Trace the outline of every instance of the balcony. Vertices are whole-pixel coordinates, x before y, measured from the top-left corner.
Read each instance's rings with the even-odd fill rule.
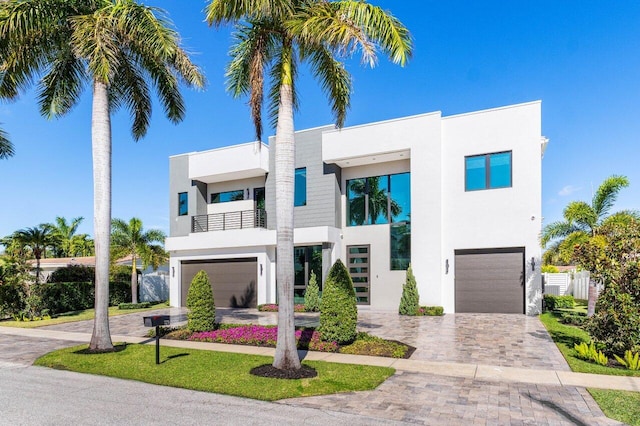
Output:
[[[236,211],[203,215],[192,216],[191,233],[245,229],[256,228],[266,228],[267,224],[267,218],[266,211],[262,209],[250,210]]]

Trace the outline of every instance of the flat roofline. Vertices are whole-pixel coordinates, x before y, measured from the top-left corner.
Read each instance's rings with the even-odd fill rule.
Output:
[[[169,158],[173,158],[177,157],[186,156],[194,154],[199,154],[212,152],[219,151],[251,145],[255,145],[258,141],[254,141],[252,142],[248,142],[237,144],[224,146],[207,150],[201,151],[195,151],[169,156]],[[260,142],[263,148],[269,149],[269,146],[263,142]]]
[[[418,118],[426,117],[430,116],[435,115],[441,116],[441,111],[432,111],[434,112],[424,113],[409,116],[401,117],[374,122],[345,127],[337,129],[332,129],[325,132],[326,133],[340,132],[340,131],[372,126],[387,123],[403,121]]]
[[[457,114],[452,115],[450,116],[446,116],[442,118],[444,120],[449,119],[478,114],[497,111],[502,110],[522,107],[537,104],[541,104],[542,100],[533,101],[515,104],[507,105],[499,107],[491,108],[475,111]]]

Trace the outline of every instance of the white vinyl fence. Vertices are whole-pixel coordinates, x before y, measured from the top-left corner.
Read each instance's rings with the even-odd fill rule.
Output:
[[[588,299],[589,281],[590,273],[587,271],[579,271],[581,272],[563,273],[543,273],[544,287],[544,293],[552,295],[573,295],[575,299]]]

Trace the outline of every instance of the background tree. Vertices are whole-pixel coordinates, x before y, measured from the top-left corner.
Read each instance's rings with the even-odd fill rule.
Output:
[[[163,248],[152,243],[164,243],[166,236],[162,231],[154,229],[144,231],[141,219],[133,217],[128,223],[120,219],[114,219],[112,222],[112,234],[111,236],[113,257],[120,258],[126,256],[131,256],[131,281],[132,303],[138,303],[137,274],[137,260],[140,259],[143,264],[143,270],[148,265],[153,264],[156,270],[166,257],[162,258],[160,251],[164,252]]]
[[[40,277],[40,261],[46,251],[46,248],[54,244],[55,237],[49,224],[42,224],[36,227],[26,228],[16,231],[12,236],[13,239],[19,247],[28,249],[32,257],[36,260],[35,277],[35,283],[38,284]]]
[[[163,10],[138,4],[132,0],[11,0],[0,4],[0,68],[4,73],[0,83],[0,99],[14,99],[34,81],[38,82],[37,91],[41,114],[48,118],[63,116],[78,103],[83,89],[89,85],[92,89],[92,141],[94,188],[94,229],[96,260],[96,309],[90,350],[97,351],[113,350],[109,331],[108,312],[108,287],[111,216],[111,113],[122,107],[128,109],[133,119],[132,132],[134,140],[142,139],[149,127],[152,108],[151,87],[155,89],[166,116],[175,124],[184,118],[184,104],[179,88],[181,82],[189,86],[201,87],[204,82],[203,76],[180,45],[180,38]]]
[[[10,157],[14,155],[14,150],[13,145],[9,139],[7,133],[0,127],[0,159],[5,159]]]
[[[50,225],[53,234],[57,240],[53,249],[55,257],[69,257],[75,255],[73,250],[74,246],[73,242],[76,235],[77,229],[84,219],[83,217],[78,217],[74,218],[68,223],[66,218],[59,216],[55,218],[55,223]]]
[[[276,0],[212,0],[206,8],[206,20],[210,25],[235,24],[235,40],[230,52],[232,59],[227,68],[228,90],[236,97],[247,96],[258,140],[262,134],[262,114],[265,80],[269,80],[269,115],[276,128],[275,147],[276,224],[278,257],[277,272],[277,289],[279,304],[277,345],[273,366],[280,369],[300,369],[300,363],[296,347],[293,310],[295,277],[293,244],[294,168],[295,153],[293,115],[298,103],[295,87],[298,65],[305,61],[327,95],[338,127],[342,127],[350,103],[351,79],[341,60],[360,50],[364,62],[374,66],[378,49],[390,56],[393,62],[404,65],[411,54],[411,41],[408,31],[398,20],[382,9],[364,1]]]
[[[609,215],[610,211],[615,203],[620,190],[629,186],[629,181],[627,177],[613,175],[605,180],[597,189],[590,204],[582,201],[574,201],[568,204],[563,213],[564,220],[551,223],[545,226],[542,231],[541,243],[544,249],[551,241],[552,244],[543,256],[545,262],[556,262],[569,263],[573,258],[575,246],[586,241],[598,234],[601,227],[614,223],[628,223],[632,220],[640,220],[640,214],[636,211],[622,211]]]

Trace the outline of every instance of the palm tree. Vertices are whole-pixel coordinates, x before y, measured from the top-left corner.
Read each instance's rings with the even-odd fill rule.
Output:
[[[88,234],[78,234],[73,236],[70,247],[70,256],[92,256],[95,252],[94,241],[90,238]]]
[[[61,116],[69,112],[77,103],[85,86],[92,86],[92,138],[94,193],[94,230],[96,257],[96,294],[94,328],[90,344],[90,351],[113,351],[109,330],[108,313],[108,288],[111,215],[111,113],[121,107],[128,109],[133,119],[132,129],[133,139],[138,140],[145,135],[149,126],[152,106],[151,87],[156,91],[166,116],[175,124],[183,119],[185,110],[178,83],[199,87],[204,83],[203,76],[181,47],[178,33],[174,30],[164,11],[138,4],[133,0],[12,0],[0,4],[0,71],[4,74],[0,81],[0,98],[14,99],[36,79],[42,76],[38,83],[38,98],[42,115],[48,118]]]
[[[55,236],[49,224],[42,224],[36,227],[25,228],[17,231],[11,236],[18,246],[19,247],[28,249],[36,260],[36,276],[35,281],[38,285],[40,276],[40,261],[46,251],[46,248],[54,244]]]
[[[112,222],[112,234],[111,236],[113,253],[118,257],[131,256],[132,265],[131,276],[132,303],[137,303],[137,259],[141,259],[143,264],[143,269],[150,265],[157,269],[166,259],[166,255],[163,257],[164,250],[160,246],[152,244],[153,242],[164,243],[166,236],[161,230],[152,229],[144,232],[142,221],[134,217],[128,223],[120,219],[114,219]]]
[[[567,263],[572,260],[574,247],[579,244],[585,242],[598,234],[600,229],[605,225],[613,223],[628,223],[633,220],[640,220],[640,214],[636,211],[622,211],[609,215],[610,211],[616,200],[620,190],[629,186],[629,179],[625,176],[614,175],[607,178],[597,189],[590,204],[583,201],[573,201],[568,204],[563,213],[564,220],[551,223],[545,226],[542,231],[541,242],[543,248],[552,243],[543,258],[547,261],[553,260]]]
[[[67,257],[75,255],[72,251],[73,248],[74,238],[77,237],[76,233],[79,226],[84,219],[83,217],[77,217],[72,219],[70,223],[68,223],[66,218],[57,216],[55,220],[56,223],[51,225],[52,230],[58,241],[54,249],[54,255],[57,257]]]
[[[14,155],[13,145],[8,138],[7,134],[4,130],[0,128],[0,159],[5,159]]]
[[[300,369],[300,363],[296,348],[293,310],[294,286],[293,219],[294,197],[294,165],[295,155],[293,113],[298,104],[295,88],[298,64],[306,61],[327,95],[338,127],[342,127],[350,103],[351,77],[340,60],[360,50],[365,62],[375,65],[377,48],[390,55],[393,62],[404,65],[411,54],[411,41],[407,29],[395,18],[380,8],[358,0],[332,1],[316,0],[212,0],[206,8],[206,20],[210,25],[235,24],[235,41],[230,52],[232,59],[227,68],[228,90],[236,97],[248,95],[251,112],[258,140],[262,133],[262,109],[265,79],[269,79],[271,84],[268,94],[270,119],[276,124],[275,155],[276,219],[278,261],[277,274],[277,289],[279,304],[277,345],[273,366],[280,369]]]

